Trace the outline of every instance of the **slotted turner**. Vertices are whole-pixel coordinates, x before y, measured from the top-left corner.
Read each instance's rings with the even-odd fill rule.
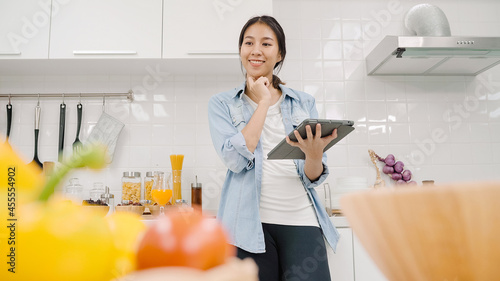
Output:
[[[73,150],[74,152],[78,152],[80,149],[82,145],[82,144],[79,138],[80,128],[81,130],[82,116],[82,111],[83,107],[81,103],[78,103],[77,108],[77,129],[75,141],[73,143]]]

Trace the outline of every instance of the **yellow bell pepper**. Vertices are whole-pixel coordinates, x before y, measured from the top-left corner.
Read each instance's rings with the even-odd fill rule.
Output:
[[[21,204],[35,200],[37,195],[40,191],[43,183],[43,179],[40,169],[37,167],[25,164],[11,146],[6,143],[0,143],[0,255],[1,259],[0,266],[0,280],[13,280],[9,278],[10,270],[14,272],[17,268],[18,248],[18,239],[17,235],[19,231],[19,209]]]
[[[0,193],[1,202],[6,202],[8,193],[10,194],[9,198],[10,202],[15,202],[12,198],[15,192],[15,201],[16,205],[21,203],[33,201],[40,192],[44,182],[44,178],[39,167],[35,165],[26,165],[11,146],[5,143],[0,143],[0,188],[3,192]],[[0,213],[6,215],[5,211],[7,206],[0,206],[1,211]]]
[[[20,212],[19,228],[17,232],[19,249],[17,253],[18,263],[16,275],[17,279],[6,279],[10,280],[52,280],[56,281],[61,280],[83,281],[94,280],[109,280],[113,277],[114,260],[117,254],[113,242],[111,232],[101,213],[75,205],[69,201],[56,201],[58,202],[36,203],[22,206]]]
[[[127,212],[115,212],[106,218],[113,237],[113,241],[117,251],[117,256],[115,260],[115,270],[114,275],[119,277],[127,274],[136,269],[136,256],[138,244],[140,242],[140,238],[146,232],[146,225],[141,220],[140,216]]]
[[[101,212],[79,206],[52,195],[59,182],[72,168],[80,167],[103,168],[106,162],[103,147],[94,147],[85,149],[59,168],[45,184],[41,172],[34,167],[26,165],[8,145],[0,144],[0,280],[19,281],[34,281],[38,280],[105,281],[118,277],[134,269],[134,265],[126,262],[134,248],[134,241],[145,227],[139,218],[113,216],[105,219]],[[130,224],[132,230],[126,231],[126,224]],[[10,202],[16,203],[10,206]]]

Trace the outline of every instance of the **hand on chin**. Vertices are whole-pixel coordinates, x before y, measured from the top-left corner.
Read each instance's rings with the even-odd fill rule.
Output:
[[[258,78],[255,78],[249,74],[247,74],[247,81],[246,94],[253,100],[257,103],[258,103],[263,100],[266,101],[270,101],[271,97],[270,88],[271,87],[270,82],[267,77],[263,76],[259,76]]]
[[[268,78],[269,80],[269,76],[267,74],[259,72],[255,72],[249,71],[251,72],[247,72],[247,80],[250,77],[252,77],[254,81],[257,81],[259,78],[264,77]],[[272,74],[271,77],[272,79]]]

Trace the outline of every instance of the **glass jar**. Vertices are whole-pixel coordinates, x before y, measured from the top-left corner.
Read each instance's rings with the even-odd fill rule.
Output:
[[[144,200],[148,200],[152,202],[152,204],[154,204],[151,193],[154,183],[154,179],[153,172],[148,172],[147,171],[146,176],[144,179],[144,197],[143,195]]]
[[[69,186],[68,184],[65,188],[65,197],[69,199],[75,203],[76,204],[80,205],[82,204],[83,196],[83,186],[79,184],[79,179],[77,178],[71,178],[69,181]]]
[[[109,212],[110,214],[113,213],[115,208],[114,203],[114,194],[111,194],[108,186],[106,186],[105,189],[105,194],[104,192],[101,196],[101,201],[106,203],[110,208]]]
[[[104,184],[101,182],[96,182],[93,184],[93,188],[90,191],[90,199],[94,201],[94,202],[100,199],[102,194],[106,193],[105,192],[104,188]]]
[[[141,173],[139,172],[125,172],[123,173],[122,182],[122,201],[127,200],[131,203],[139,203],[141,199]]]

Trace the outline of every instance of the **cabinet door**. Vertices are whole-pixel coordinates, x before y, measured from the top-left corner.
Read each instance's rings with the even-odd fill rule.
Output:
[[[352,230],[349,228],[338,228],[341,237],[337,246],[336,253],[329,247],[327,247],[327,251],[328,257],[329,267],[332,281],[354,281],[353,249]]]
[[[72,0],[56,14],[52,16],[52,24],[50,36],[50,58],[161,58],[162,0]]]
[[[182,1],[174,0],[164,0],[164,22],[163,35],[164,39],[163,52],[164,58],[216,57],[221,56],[237,57],[238,53],[238,44],[239,32],[248,19],[256,15],[272,15],[272,0],[254,0],[250,1],[236,0],[186,0]]]
[[[21,58],[32,59],[47,58],[48,56],[51,1],[29,0],[0,0],[0,59]]]
[[[355,280],[358,281],[389,281],[382,273],[375,264],[369,255],[365,250],[358,239],[353,235],[354,256],[355,274]]]

